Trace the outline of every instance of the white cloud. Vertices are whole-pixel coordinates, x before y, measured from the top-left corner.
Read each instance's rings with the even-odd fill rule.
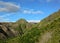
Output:
[[[30,14],[32,12],[28,10],[24,10],[23,13],[26,14]]]
[[[47,2],[51,2],[51,0],[46,0]]]
[[[17,12],[19,10],[20,6],[17,5],[9,2],[6,2],[0,1],[0,12]]]
[[[41,21],[39,20],[27,20],[28,22],[32,22],[37,23]]]
[[[0,17],[0,22],[9,22],[10,19],[6,18]]]
[[[26,10],[28,9],[21,11],[25,14],[42,14],[45,13],[39,10],[34,11],[36,10]]]
[[[5,14],[0,16],[1,17],[6,17],[11,16],[15,13],[9,13]]]
[[[0,22],[10,22],[9,16],[11,16],[15,13],[11,13],[9,14],[5,14],[0,16]],[[13,20],[12,22],[14,22]],[[7,17],[9,18],[6,18]]]

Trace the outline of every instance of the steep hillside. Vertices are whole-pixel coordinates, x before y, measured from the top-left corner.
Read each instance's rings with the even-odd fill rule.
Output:
[[[43,36],[42,38],[40,37],[39,41],[40,39],[39,43],[56,43],[60,43],[60,18],[58,18],[56,19],[50,23],[45,26],[41,28],[40,28],[42,35],[40,36]],[[48,33],[48,34],[47,35],[47,33]],[[46,35],[44,35],[44,34],[45,34]],[[46,36],[46,37],[45,38],[45,36]],[[49,37],[50,37],[50,38],[49,39]],[[43,40],[44,40],[45,41],[43,41]],[[41,41],[42,41],[42,42],[41,42]]]
[[[60,10],[57,12],[56,12],[44,19],[39,23],[38,24],[37,28],[39,28],[41,32],[42,35],[41,35],[39,39],[39,43],[60,43]]]
[[[12,23],[4,22],[0,22],[0,39],[7,39],[7,38],[16,36],[16,32],[11,28]]]
[[[42,20],[40,21],[42,22],[38,23],[37,27],[41,28],[42,27],[55,20],[55,19],[60,17],[60,10],[56,11],[58,12],[55,12]]]

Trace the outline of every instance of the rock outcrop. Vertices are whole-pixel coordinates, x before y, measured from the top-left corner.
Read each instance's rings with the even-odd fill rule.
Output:
[[[13,37],[17,35],[14,35],[17,33],[12,29],[8,26],[10,25],[7,25],[7,23],[0,23],[0,39],[4,39],[9,37]],[[8,23],[8,24],[9,24],[10,23]]]

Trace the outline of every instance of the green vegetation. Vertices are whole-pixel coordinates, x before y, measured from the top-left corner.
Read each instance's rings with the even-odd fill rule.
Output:
[[[40,37],[40,31],[41,30],[34,28],[25,33],[21,36],[17,36],[17,37],[6,40],[6,43],[36,43],[34,42],[38,41],[39,35]]]
[[[34,42],[38,41],[38,39],[40,35],[40,30],[35,28],[34,28],[30,30],[21,37],[21,41],[19,42],[24,43],[36,43]]]
[[[50,43],[60,43],[60,18],[56,19],[58,20],[54,20],[54,22],[50,24],[52,24],[51,28],[52,26],[51,30],[53,30],[54,31],[52,35],[52,38],[47,42]]]
[[[52,32],[52,33],[51,37],[52,35],[51,39],[50,39],[45,43],[60,43],[60,11],[57,12],[52,15],[51,15],[40,22],[37,27],[38,28],[42,31],[43,34],[47,32]]]

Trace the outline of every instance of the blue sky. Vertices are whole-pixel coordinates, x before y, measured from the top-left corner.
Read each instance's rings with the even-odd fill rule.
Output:
[[[22,18],[23,18],[30,22],[39,22],[40,21],[51,14],[59,10],[60,8],[60,0],[0,0],[0,22],[14,22]]]

